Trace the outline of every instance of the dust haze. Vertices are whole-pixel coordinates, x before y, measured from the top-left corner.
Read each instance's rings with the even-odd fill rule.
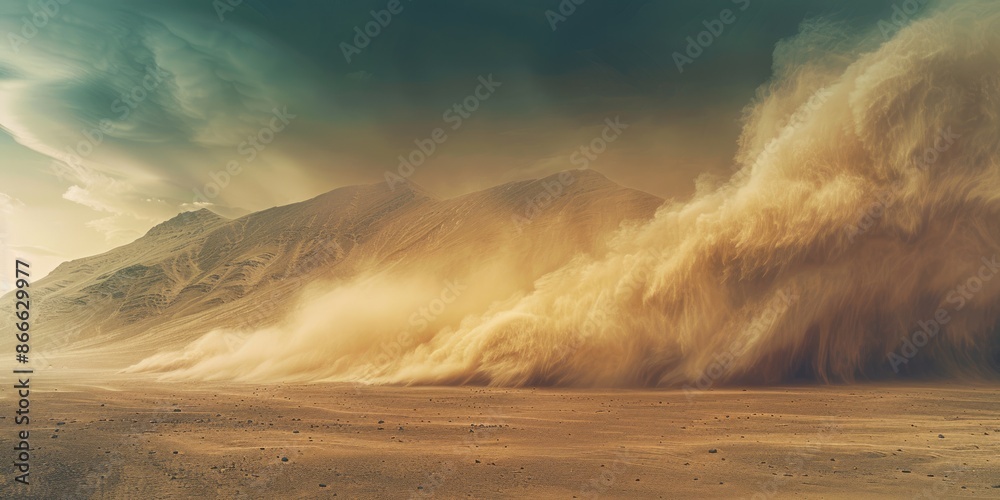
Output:
[[[714,383],[773,383],[804,377],[832,382],[884,376],[895,371],[952,376],[988,373],[997,362],[1000,279],[993,279],[998,245],[1000,98],[1000,16],[991,1],[948,5],[881,40],[880,32],[856,34],[836,25],[812,22],[776,49],[773,79],[746,109],[735,174],[729,179],[702,178],[692,200],[665,203],[651,220],[604,235],[608,243],[600,252],[580,253],[559,268],[537,276],[511,262],[455,261],[464,273],[428,272],[418,266],[391,270],[305,292],[297,312],[275,326],[252,332],[216,331],[178,351],[155,355],[128,369],[161,373],[164,378],[275,381],[347,381],[380,384],[451,384],[597,386],[679,386],[709,379]],[[949,313],[929,347],[894,364],[891,356],[941,308]],[[441,293],[455,280],[468,289],[446,304]],[[440,300],[432,319],[420,314]]]

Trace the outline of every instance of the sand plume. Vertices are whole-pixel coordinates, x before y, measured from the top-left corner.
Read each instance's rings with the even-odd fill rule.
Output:
[[[412,278],[417,272],[363,278],[323,294],[279,328],[239,336],[240,342],[219,344],[225,333],[217,332],[176,353],[164,353],[134,366],[132,370],[164,372],[167,377],[269,380],[344,380],[377,383],[608,386],[655,386],[714,383],[770,383],[802,377],[836,381],[892,374],[891,356],[942,309],[949,318],[927,346],[894,367],[905,373],[993,373],[997,363],[1000,280],[995,278],[1000,235],[1000,7],[989,1],[952,2],[901,29],[884,43],[878,30],[865,36],[849,35],[835,25],[812,23],[775,50],[775,76],[746,110],[736,173],[728,180],[703,179],[693,200],[665,204],[648,224],[623,226],[601,256],[582,256],[537,280],[531,288],[505,297],[469,300],[450,307],[414,334],[409,316],[439,296],[445,276]]]

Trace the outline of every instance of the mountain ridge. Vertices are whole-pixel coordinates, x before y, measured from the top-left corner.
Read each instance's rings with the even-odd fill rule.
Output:
[[[534,278],[561,265],[580,252],[599,251],[604,237],[627,220],[649,218],[664,201],[652,195],[620,186],[595,171],[567,171],[540,179],[511,182],[448,199],[439,199],[418,186],[380,183],[341,187],[306,200],[228,219],[205,208],[181,213],[157,225],[132,242],[103,253],[66,262],[32,286],[38,310],[45,312],[47,320],[35,327],[53,351],[96,347],[147,352],[193,338],[213,328],[257,327],[275,322],[287,307],[261,307],[274,302],[273,297],[291,297],[305,285],[322,280],[346,280],[368,273],[415,267],[431,276],[471,272],[504,258],[528,270],[520,288],[528,287]],[[515,221],[540,196],[548,201],[522,228]],[[246,324],[249,316],[260,324]]]

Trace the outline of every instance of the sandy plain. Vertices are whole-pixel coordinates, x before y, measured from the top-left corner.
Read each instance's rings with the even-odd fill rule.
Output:
[[[9,467],[0,481],[3,498],[825,498],[1000,498],[1000,385],[948,383],[879,384],[717,389],[693,393],[681,390],[521,389],[469,387],[371,387],[340,384],[254,385],[166,383],[147,378],[78,373],[58,378],[42,373],[31,379],[31,487],[15,484]],[[11,384],[4,384],[0,442],[8,454],[15,436]]]

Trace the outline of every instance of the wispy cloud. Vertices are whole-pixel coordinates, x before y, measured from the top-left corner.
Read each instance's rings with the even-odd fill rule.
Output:
[[[0,51],[0,127],[20,145],[54,160],[50,171],[65,187],[63,198],[103,214],[113,214],[89,225],[107,236],[172,217],[190,200],[189,191],[209,169],[222,165],[242,140],[265,124],[275,106],[288,103],[307,79],[295,77],[294,59],[263,38],[236,23],[219,24],[206,10],[204,20],[181,8],[171,8],[150,2],[128,3],[116,0],[75,0],[17,45]],[[23,19],[32,15],[28,2],[0,4],[0,33],[20,33]]]
[[[0,213],[7,214],[11,214],[24,206],[23,202],[7,194],[0,192]]]

